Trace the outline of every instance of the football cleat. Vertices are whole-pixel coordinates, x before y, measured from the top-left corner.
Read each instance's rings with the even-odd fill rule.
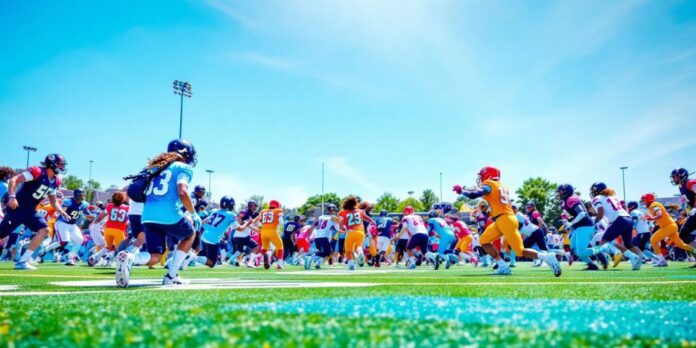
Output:
[[[305,256],[304,261],[304,266],[305,270],[309,270],[311,266],[311,257],[309,256]]]
[[[549,266],[553,273],[555,277],[559,277],[560,276],[562,272],[560,264],[557,259],[556,260],[555,254],[547,253],[546,254],[542,256],[542,260],[549,265]]]
[[[88,257],[88,258],[87,262],[88,266],[93,267],[97,264],[97,261],[93,254]]]
[[[365,258],[363,254],[359,254],[357,258],[358,265],[361,267],[363,267],[365,263]]]
[[[276,263],[276,268],[279,270],[283,270],[285,269],[281,262],[277,262],[279,263]]]
[[[637,271],[641,268],[642,264],[642,262],[641,257],[637,256],[634,256],[630,258],[630,259],[632,266],[632,270]]]
[[[599,270],[598,266],[593,263],[589,263],[585,269],[583,270],[586,271],[597,271]]]
[[[15,270],[36,270],[36,267],[27,262],[19,262],[15,263]]]
[[[621,263],[623,254],[621,253],[620,252],[613,256],[613,267],[615,268]]]
[[[434,269],[437,270],[439,269],[441,261],[439,255],[437,255],[435,256],[434,265]]]
[[[168,272],[164,277],[163,280],[163,285],[182,285],[189,284],[189,282],[183,279],[177,274],[173,277],[171,277]]]
[[[263,253],[263,263],[264,269],[269,269],[270,267],[269,257],[267,253]]]
[[[498,267],[493,274],[494,275],[511,275],[511,269],[508,267]]]
[[[134,260],[134,256],[126,251],[120,251],[116,258],[116,283],[118,287],[122,287],[124,288],[128,287],[130,278],[130,271],[132,267]]]
[[[658,261],[653,264],[653,267],[667,267],[668,265],[669,264],[665,261]]]
[[[77,264],[74,257],[69,257],[67,261],[64,264],[64,265],[69,266],[76,266]]]

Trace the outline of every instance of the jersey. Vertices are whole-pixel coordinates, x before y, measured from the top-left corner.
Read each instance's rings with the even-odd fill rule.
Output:
[[[365,233],[365,228],[363,224],[363,211],[358,209],[351,210],[343,210],[339,213],[339,217],[341,221],[341,224],[345,225],[349,231],[357,231]]]
[[[692,209],[696,208],[695,207],[696,201],[696,194],[693,189],[696,189],[696,179],[691,179],[684,184],[679,186],[680,192],[686,201],[688,206]]]
[[[659,211],[661,213],[661,217],[655,220],[658,225],[662,228],[675,223],[674,219],[670,215],[661,203],[657,202],[652,202],[648,208],[648,213],[652,216],[656,216]]]
[[[225,209],[215,209],[207,219],[205,224],[203,226],[203,232],[200,239],[209,244],[217,244],[222,240],[227,230],[231,228],[236,229],[239,225],[237,218],[237,214]]]
[[[128,215],[141,216],[143,211],[144,203],[140,202],[136,202],[131,199],[129,199],[129,208]]]
[[[281,222],[283,210],[279,208],[277,209],[265,209],[260,212],[262,226],[261,228],[265,230],[270,230],[277,231],[278,227]]]
[[[378,235],[381,236],[390,238],[392,234],[392,226],[394,225],[394,221],[390,218],[386,217],[380,217],[382,218],[377,218],[376,223],[377,225]]]
[[[65,211],[70,218],[66,219],[63,215],[58,217],[58,221],[64,222],[68,224],[75,224],[86,214],[90,214],[88,208],[89,206],[87,202],[83,201],[79,202],[73,198],[68,198],[63,201],[62,205]]]
[[[456,237],[460,239],[465,237],[471,235],[471,232],[467,226],[463,221],[457,220],[452,223],[452,226],[454,230]]]
[[[585,216],[581,219],[573,224],[572,227],[576,228],[588,226],[592,226],[593,223],[588,214],[584,204],[582,202],[578,196],[573,195],[562,202],[561,208],[567,212],[570,216],[569,220],[572,221],[579,215],[584,212]]]
[[[519,225],[519,231],[521,235],[525,237],[530,236],[534,232],[539,229],[539,226],[530,221],[529,215],[518,212],[516,215]]]
[[[443,236],[447,236],[454,237],[454,233],[452,229],[446,222],[443,218],[438,217],[434,218],[430,218],[427,222],[428,226],[428,231],[435,231],[438,235]]]
[[[410,235],[421,234],[428,234],[428,230],[427,230],[424,222],[420,216],[413,214],[402,217],[402,223],[406,228]]]
[[[627,211],[622,207],[620,203],[615,197],[611,196],[606,196],[600,195],[592,198],[592,204],[597,212],[599,208],[603,208],[604,212],[604,216],[610,224],[614,222],[617,218],[622,217],[630,217]]]
[[[117,207],[112,203],[108,203],[106,207],[106,214],[107,220],[105,224],[105,228],[116,229],[123,231],[125,231],[127,227],[128,221],[128,213],[130,208],[127,204],[122,204]]]
[[[35,209],[36,207],[46,195],[55,196],[56,191],[62,182],[60,176],[56,174],[52,181],[49,179],[45,168],[35,166],[29,168],[24,172],[22,174],[25,180],[16,192],[16,197],[20,210],[28,210]]]
[[[527,216],[530,221],[535,224],[538,223],[538,219],[542,217],[540,212],[536,210],[535,210],[531,212],[527,212],[526,216]]]
[[[491,215],[495,218],[501,215],[514,215],[510,202],[509,193],[508,189],[499,182],[492,180],[485,180],[482,184],[482,186],[488,186],[491,191],[484,195],[483,198],[488,204],[491,210]]]
[[[636,230],[637,234],[648,233],[650,232],[650,228],[647,221],[644,218],[645,213],[644,213],[638,209],[635,209],[629,213],[633,221],[634,227]]]
[[[311,226],[309,225],[304,225],[300,230],[297,236],[297,240],[304,240],[308,241],[311,229]]]
[[[323,215],[319,217],[315,223],[315,227],[314,231],[315,235],[315,239],[318,238],[330,238],[333,236],[333,232],[339,230],[339,227],[337,221],[335,221],[335,216],[329,215]]]
[[[292,234],[297,232],[301,227],[302,226],[298,223],[293,221],[285,224],[283,230],[283,238],[291,238]]]
[[[255,219],[260,214],[257,212],[251,212],[251,211],[247,209],[239,213],[241,222],[244,223],[248,220],[251,219]],[[241,231],[236,231],[234,235],[234,238],[245,238],[250,236],[253,229],[249,226],[247,227]]]
[[[193,172],[192,168],[187,164],[180,162],[173,162],[155,178],[151,182],[146,192],[146,200],[143,211],[142,220],[143,223],[155,223],[169,225],[177,223],[184,217],[184,213],[181,209],[182,204],[178,192],[178,184],[183,183],[188,184],[192,181]]]

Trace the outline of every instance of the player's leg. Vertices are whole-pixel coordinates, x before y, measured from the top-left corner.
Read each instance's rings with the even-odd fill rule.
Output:
[[[263,259],[263,264],[265,269],[270,269],[270,257],[268,254],[270,248],[271,240],[271,234],[275,234],[275,231],[269,231],[262,229],[260,232],[261,245],[261,249],[260,251],[262,255]]]
[[[696,232],[696,208],[691,210],[690,214],[689,214],[681,227],[679,231],[679,236],[682,241],[692,246],[696,246],[696,240],[692,233]]]
[[[49,232],[47,222],[46,224],[45,219],[36,212],[29,212],[25,219],[20,219],[19,223],[22,224],[31,231],[36,231],[36,234],[31,239],[26,249],[15,266],[16,269],[35,269],[28,262],[35,250],[42,244]],[[3,221],[7,219],[7,216]]]
[[[191,223],[188,219],[182,218],[179,222],[173,225],[164,225],[167,235],[171,236],[177,239],[179,242],[176,249],[172,251],[172,256],[168,271],[163,280],[163,285],[172,284],[182,284],[183,282],[178,273],[182,265],[186,260],[189,253],[192,249],[196,234]]]
[[[573,240],[575,241],[573,249],[575,253],[581,260],[587,264],[587,270],[595,270],[599,268],[594,264],[590,258],[593,254],[593,250],[589,246],[594,230],[594,226],[584,226],[576,228],[573,232]]]
[[[283,258],[284,254],[284,245],[282,240],[278,234],[279,233],[272,233],[269,240],[271,244],[275,247],[276,257],[278,261],[277,262],[277,267],[280,269],[284,269],[284,262]]]
[[[76,224],[70,224],[69,227],[69,233],[70,237],[69,242],[70,249],[65,265],[76,265],[76,260],[78,252],[84,240],[84,238],[80,229]]]

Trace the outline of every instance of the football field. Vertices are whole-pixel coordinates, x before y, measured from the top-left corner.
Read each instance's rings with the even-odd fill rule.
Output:
[[[501,345],[532,346],[696,346],[696,274],[686,263],[672,263],[669,267],[656,269],[648,265],[636,273],[626,263],[606,271],[584,272],[578,263],[569,268],[565,263],[562,277],[554,278],[546,267],[532,268],[529,263],[520,263],[511,276],[490,276],[491,268],[456,267],[438,271],[423,267],[414,271],[389,267],[377,269],[366,268],[351,273],[340,266],[308,271],[298,267],[289,267],[284,271],[238,268],[227,266],[211,269],[195,266],[181,273],[192,284],[175,287],[159,286],[164,269],[135,268],[129,289],[115,288],[113,269],[43,264],[35,271],[13,271],[13,263],[1,263],[0,268],[0,346],[141,346],[375,346],[479,346]]]

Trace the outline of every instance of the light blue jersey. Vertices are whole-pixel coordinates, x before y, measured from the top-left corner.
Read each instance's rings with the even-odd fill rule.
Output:
[[[223,209],[215,209],[207,219],[206,223],[203,227],[203,233],[200,239],[209,244],[216,244],[220,242],[224,236],[229,227],[235,229],[240,226],[237,221],[237,214],[233,212]]]
[[[179,162],[175,162],[171,164],[156,177],[151,182],[146,192],[146,201],[143,208],[142,223],[155,223],[167,225],[175,224],[182,219],[185,212],[181,210],[182,204],[178,194],[177,183],[184,183],[188,184],[192,179],[192,169],[189,165]]]
[[[428,223],[429,231],[435,230],[435,231],[441,238],[444,236],[454,238],[454,233],[452,229],[446,222],[443,218],[438,217],[436,218],[429,218]]]

